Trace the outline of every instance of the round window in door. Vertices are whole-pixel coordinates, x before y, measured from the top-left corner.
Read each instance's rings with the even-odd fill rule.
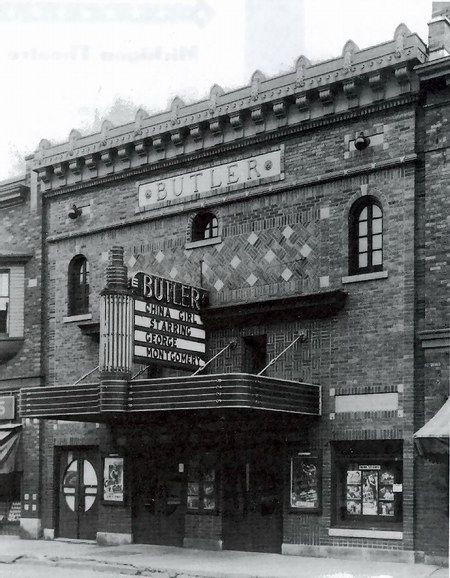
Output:
[[[98,490],[98,480],[97,475],[93,466],[87,459],[74,459],[67,467],[63,476],[62,489],[64,497],[68,507],[73,511],[82,511],[86,512],[91,509],[95,502]]]

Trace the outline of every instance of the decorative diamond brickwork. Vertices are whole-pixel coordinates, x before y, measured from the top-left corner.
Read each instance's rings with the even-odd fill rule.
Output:
[[[172,269],[171,269],[169,274],[172,279],[173,279],[177,276],[178,272],[178,271],[176,267],[172,267]]]
[[[210,292],[210,304],[230,303],[262,296],[273,297],[282,295],[286,289],[287,294],[312,292],[319,289],[318,228],[320,224],[319,215],[313,216],[311,211],[300,211],[293,208],[289,213],[289,221],[273,218],[261,221],[249,214],[243,224],[236,221],[235,215],[231,215],[228,223],[223,220],[223,242],[217,245],[211,245],[185,250],[185,227],[180,224],[178,236],[160,237],[153,241],[131,247],[129,256],[139,253],[139,259],[134,268],[167,278],[174,278],[173,273],[176,268],[176,280],[183,283],[203,287]],[[286,214],[285,206],[280,212]]]
[[[221,291],[224,285],[224,283],[219,279],[215,282],[214,287],[219,293]]]
[[[286,282],[290,280],[293,274],[291,270],[289,268],[285,268],[281,275],[281,276]]]
[[[270,264],[276,256],[274,252],[270,249],[269,250],[264,256],[264,259]]]
[[[300,253],[303,257],[307,258],[310,254],[312,250],[309,246],[310,245],[305,244],[300,250]]]
[[[239,266],[240,262],[241,264],[241,259],[239,258],[240,257],[234,256],[230,263],[234,270],[235,269]]]
[[[252,286],[255,284],[258,279],[257,278],[253,273],[251,273],[246,280],[249,285]]]

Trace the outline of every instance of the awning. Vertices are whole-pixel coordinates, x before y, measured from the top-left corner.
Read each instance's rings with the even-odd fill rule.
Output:
[[[18,451],[20,443],[21,431],[21,424],[7,424],[5,425],[0,425],[0,474],[8,474],[21,469],[19,462],[19,453]]]
[[[112,380],[96,383],[81,383],[73,385],[22,388],[21,392],[20,411],[21,417],[101,422],[128,416],[156,412],[222,409],[241,409],[282,412],[308,416],[321,416],[321,387],[317,385],[263,376],[241,373],[228,373],[135,380],[128,383]]]
[[[437,460],[442,459],[449,454],[450,418],[450,397],[436,414],[420,429],[414,435],[415,443],[419,454],[425,457]]]

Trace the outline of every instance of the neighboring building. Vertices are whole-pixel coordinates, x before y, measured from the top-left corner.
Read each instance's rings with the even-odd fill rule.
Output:
[[[38,420],[21,420],[18,411],[20,389],[25,386],[35,386],[43,384],[41,366],[41,201],[37,189],[37,177],[34,172],[24,177],[0,182],[0,488],[0,534],[18,534],[22,507],[22,524],[27,527],[28,512],[37,508],[39,480],[39,428]],[[23,493],[28,496],[26,503],[22,503]]]
[[[448,317],[446,263],[446,150],[449,55],[440,53],[450,41],[450,23],[444,16],[430,25],[430,55],[421,39],[400,24],[392,41],[362,50],[349,40],[340,58],[314,65],[301,56],[292,72],[270,79],[255,71],[249,86],[227,94],[215,84],[207,100],[188,105],[175,98],[170,111],[151,117],[140,110],[134,123],[115,128],[105,121],[100,134],[84,136],[73,130],[67,143],[55,146],[43,140],[29,167],[39,175],[43,203],[44,351],[46,386],[23,389],[21,411],[25,419],[41,418],[42,474],[28,494],[41,496],[34,511],[36,531],[41,524],[44,537],[95,538],[101,543],[138,542],[205,548],[279,552],[302,555],[369,556],[402,561],[448,557],[448,543],[439,537],[448,530],[448,470],[416,455],[413,435],[449,396],[444,379]],[[431,477],[439,481],[428,503],[441,512],[432,519],[424,508]],[[439,397],[430,397],[439,378]]]

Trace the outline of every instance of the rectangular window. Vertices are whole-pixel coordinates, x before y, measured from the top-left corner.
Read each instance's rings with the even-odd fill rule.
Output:
[[[291,457],[290,470],[290,508],[295,511],[315,512],[319,511],[320,505],[320,464],[318,456],[306,455],[301,454]]]
[[[0,274],[0,334],[9,334],[9,320],[10,292],[10,276],[8,271],[2,271]]]
[[[335,523],[349,527],[391,527],[396,524],[400,524],[402,519],[402,465],[401,442],[397,441],[389,442],[353,442],[335,444],[336,497]]]
[[[217,508],[217,489],[216,470],[208,459],[202,460],[198,459],[194,459],[189,462],[188,467],[187,500],[187,510],[193,512],[214,512]]]

